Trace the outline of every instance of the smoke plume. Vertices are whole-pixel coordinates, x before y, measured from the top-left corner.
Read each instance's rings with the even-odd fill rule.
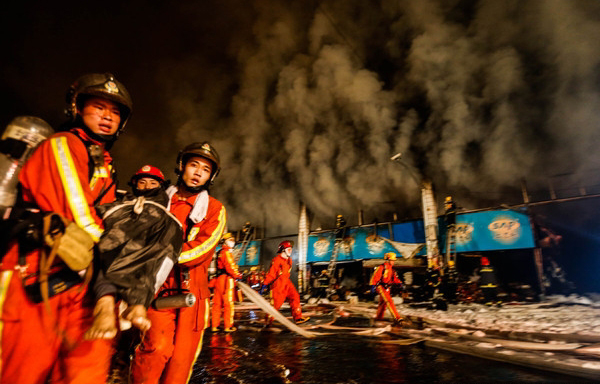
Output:
[[[431,178],[439,200],[451,193],[467,209],[509,202],[520,196],[520,180],[525,180],[530,189],[545,188],[556,174],[570,174],[569,183],[595,183],[584,176],[600,166],[600,136],[598,108],[600,97],[600,3],[595,0],[378,0],[331,0],[292,2],[285,0],[217,1],[144,4],[145,17],[138,17],[140,5],[115,5],[118,11],[107,14],[115,27],[109,36],[130,53],[114,71],[132,85],[135,104],[129,132],[114,149],[126,176],[145,163],[154,163],[169,171],[179,149],[194,140],[212,141],[222,157],[222,170],[210,192],[227,205],[231,229],[239,229],[245,221],[270,228],[267,235],[295,232],[299,202],[304,201],[313,215],[314,226],[333,227],[336,214],[343,213],[353,225],[359,208],[366,212],[366,221],[391,219],[389,212],[397,212],[400,218],[419,215],[419,177]],[[16,81],[24,79],[30,60],[2,71]],[[50,27],[63,24],[46,9],[41,20]],[[65,48],[85,45],[77,34],[69,34]],[[104,68],[114,64],[102,56],[92,55]],[[402,163],[389,160],[396,153],[402,153]],[[55,40],[58,29],[48,37],[48,44]],[[82,23],[66,29],[84,30]],[[41,48],[39,57],[51,56]],[[92,57],[91,51],[76,57]]]
[[[564,172],[576,173],[600,165],[596,148],[599,142],[598,115],[600,46],[590,37],[600,35],[599,5],[591,1],[427,1],[318,1],[308,10],[292,9],[282,3],[253,2],[252,35],[246,40],[233,40],[230,51],[239,69],[228,116],[220,121],[221,134],[212,135],[223,155],[223,172],[215,187],[229,208],[233,227],[246,220],[293,229],[299,201],[304,201],[325,227],[331,227],[336,213],[354,216],[359,208],[383,220],[389,210],[408,211],[418,203],[418,188],[407,168],[389,159],[398,152],[418,176],[431,178],[438,193],[460,194],[463,204],[502,203],[502,191],[519,189],[519,180],[526,179],[531,187],[543,186],[548,177]]]

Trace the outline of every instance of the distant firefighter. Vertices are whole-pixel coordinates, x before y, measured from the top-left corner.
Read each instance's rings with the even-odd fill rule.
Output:
[[[483,293],[484,299],[486,305],[494,305],[497,301],[497,281],[494,269],[490,264],[488,257],[481,257],[481,266],[480,273],[479,286]]]
[[[221,310],[223,313],[225,332],[232,332],[237,329],[233,327],[234,309],[234,303],[235,279],[239,279],[243,276],[239,272],[231,251],[235,245],[235,241],[231,233],[226,233],[222,239],[222,247],[219,251],[217,257],[217,268],[216,277],[211,281],[211,285],[214,284],[214,292],[212,306],[211,310],[212,314],[212,325],[211,330],[214,332],[218,331],[218,327],[221,320]]]
[[[262,294],[268,285],[272,285],[271,291],[273,307],[278,310],[287,299],[289,301],[294,321],[299,324],[307,321],[310,318],[302,316],[299,294],[290,279],[290,274],[292,267],[292,243],[289,241],[282,241],[279,246],[277,254],[272,262],[261,289]],[[271,323],[273,319],[269,316],[267,319],[267,324]]]
[[[456,204],[450,195],[445,198],[444,209],[445,207],[445,223],[447,227],[447,228],[451,228],[453,229],[456,223],[456,212],[457,208]]]
[[[424,290],[425,296],[427,300],[432,300],[436,298],[439,294],[441,289],[442,277],[441,273],[440,268],[437,261],[433,261],[431,267],[427,268],[425,276],[425,283]]]
[[[261,284],[261,280],[260,275],[258,269],[258,267],[254,266],[250,268],[250,272],[247,277],[246,281],[248,285],[257,290],[260,289]]]
[[[444,273],[442,277],[442,288],[445,299],[450,303],[455,304],[457,301],[458,279],[459,280],[458,272],[455,267],[455,263],[453,260],[449,260],[447,266],[444,270]]]
[[[378,320],[382,320],[386,308],[389,310],[395,322],[400,323],[403,319],[402,317],[398,312],[391,297],[390,289],[393,284],[403,285],[396,272],[393,269],[393,265],[397,255],[393,252],[389,252],[384,255],[385,262],[381,265],[377,267],[370,281],[370,285],[372,286],[372,291],[380,294],[380,300],[375,319]]]

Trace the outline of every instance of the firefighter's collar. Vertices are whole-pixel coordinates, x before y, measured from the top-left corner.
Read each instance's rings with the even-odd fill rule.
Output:
[[[191,221],[196,224],[202,221],[206,216],[208,208],[209,202],[209,195],[207,191],[203,189],[197,196],[190,213],[188,216]],[[166,191],[169,197],[169,201],[167,209],[170,210],[171,202],[173,197],[178,190],[178,186],[170,186]]]

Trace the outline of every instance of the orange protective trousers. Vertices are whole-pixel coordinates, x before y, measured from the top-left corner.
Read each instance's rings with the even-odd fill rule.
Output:
[[[275,309],[279,310],[285,301],[288,300],[292,311],[292,315],[295,320],[302,318],[302,312],[301,308],[300,297],[296,289],[290,279],[286,279],[278,282],[280,284],[274,284],[272,291],[272,299],[273,305]],[[271,319],[270,315],[268,318]]]
[[[212,313],[212,327],[215,328],[219,326],[221,319],[221,311],[223,311],[224,325],[227,329],[233,327],[234,313],[234,300],[235,284],[234,279],[226,274],[222,274],[216,278],[215,287],[211,311]]]
[[[134,384],[186,384],[191,376],[194,364],[201,350],[204,330],[208,323],[209,305],[209,299],[199,299],[195,306],[187,308],[159,311],[152,309],[148,309],[148,317],[153,324],[144,336],[144,340],[136,352],[136,357],[132,364],[132,376]]]
[[[50,377],[53,384],[104,384],[107,380],[111,357],[113,352],[112,340],[85,340],[81,337],[93,322],[93,301],[88,301],[85,297],[87,289],[80,290],[81,286],[74,287],[49,299],[49,312],[43,303],[34,304],[27,297],[17,270],[5,270],[0,272],[0,306],[2,317],[0,321],[1,337],[1,383],[36,384],[46,383]]]
[[[377,291],[380,295],[380,301],[377,310],[375,320],[382,320],[386,308],[389,310],[394,320],[398,320],[402,319],[401,315],[399,314],[391,297],[389,288],[385,289],[382,285],[377,286]]]

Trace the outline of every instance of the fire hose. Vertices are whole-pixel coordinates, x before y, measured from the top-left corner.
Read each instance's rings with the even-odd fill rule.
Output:
[[[262,310],[271,315],[280,323],[289,329],[307,338],[311,338],[319,335],[319,333],[309,331],[300,327],[288,319],[277,310],[258,293],[249,286],[241,281],[237,281],[236,284],[245,295],[248,298],[262,309]]]

